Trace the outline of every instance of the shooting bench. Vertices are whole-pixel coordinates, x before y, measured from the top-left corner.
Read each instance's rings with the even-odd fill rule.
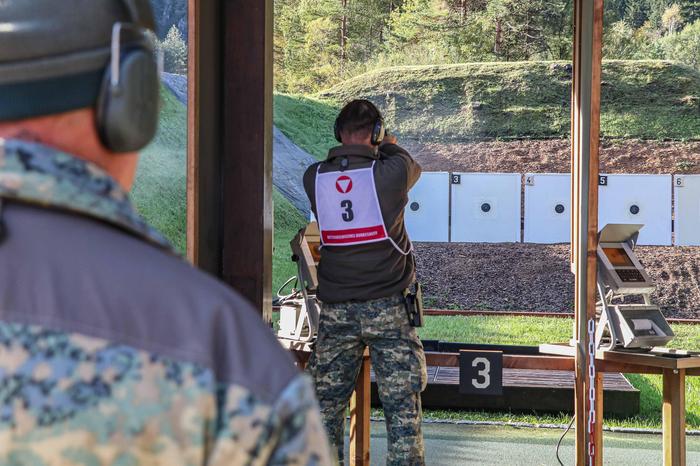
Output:
[[[604,402],[602,394],[602,378],[604,373],[614,372],[648,374],[661,374],[663,378],[663,404],[662,408],[663,448],[664,466],[686,466],[686,454],[685,435],[686,431],[685,408],[685,376],[700,376],[700,355],[683,351],[661,348],[647,353],[638,353],[619,351],[597,351],[595,360],[596,374],[596,422],[596,438],[603,440],[602,431]],[[573,364],[575,348],[565,344],[546,344],[540,346],[541,352],[565,357]],[[596,465],[603,465],[603,445],[599,445],[596,456]]]

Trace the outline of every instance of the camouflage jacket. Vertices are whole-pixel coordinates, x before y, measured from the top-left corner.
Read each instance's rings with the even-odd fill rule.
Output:
[[[173,254],[166,240],[137,215],[125,192],[105,172],[79,159],[36,144],[0,139],[0,465],[194,465],[331,464],[331,456],[310,382],[295,369],[289,357],[248,304],[227,287],[195,269]]]

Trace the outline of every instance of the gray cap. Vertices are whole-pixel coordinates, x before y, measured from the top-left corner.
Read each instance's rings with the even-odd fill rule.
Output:
[[[152,31],[155,26],[149,0],[0,0],[0,120],[26,117],[40,113],[47,114],[90,105],[95,101],[101,79],[110,57],[110,48],[113,25],[119,21]]]
[[[112,28],[115,22],[127,22],[153,31],[154,25],[148,0],[4,0],[0,4],[0,84],[13,83],[70,75],[105,67],[109,56]]]

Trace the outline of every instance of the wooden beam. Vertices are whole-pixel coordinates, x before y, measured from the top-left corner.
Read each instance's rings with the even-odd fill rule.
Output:
[[[257,306],[266,321],[272,322],[272,232],[273,228],[272,195],[273,29],[273,0],[258,0],[253,1],[222,1],[222,11],[225,30],[223,38],[225,44],[222,57],[225,77],[223,92],[223,132],[222,189],[223,193],[222,226],[222,278],[237,289]]]
[[[685,369],[674,370],[670,369],[664,369],[663,377],[663,448],[664,466],[685,466],[686,462],[686,452],[685,437],[686,433],[685,410]]]
[[[547,356],[511,355],[503,355],[503,368],[520,369],[560,370],[574,370],[574,360],[569,357]],[[426,352],[426,363],[430,366],[453,367],[459,367],[459,353],[444,353]]]
[[[596,254],[598,227],[598,195],[600,100],[600,92],[602,49],[603,0],[575,0],[574,19],[574,53],[572,95],[572,200],[574,216],[572,220],[572,269],[575,275],[575,324],[574,337],[577,341],[576,362],[575,406],[576,418],[576,465],[587,465],[594,453],[589,446],[595,443],[595,431],[589,433],[590,392],[592,381],[588,380],[588,366],[591,361],[589,328],[595,320],[597,258]]]
[[[370,466],[370,420],[371,398],[371,387],[370,370],[371,364],[369,355],[365,353],[360,371],[358,375],[355,392],[353,394],[350,403],[350,442],[349,461],[351,466]]]
[[[220,177],[221,131],[221,61],[219,57],[221,46],[220,7],[217,1],[188,0],[188,104],[187,173],[187,257],[194,265],[220,277],[221,265],[221,234],[218,222],[221,202]]]
[[[197,266],[221,278],[251,301],[267,321],[271,321],[272,251],[272,32],[273,0],[266,0],[233,2],[224,0],[189,0],[189,24],[188,193],[188,258]]]

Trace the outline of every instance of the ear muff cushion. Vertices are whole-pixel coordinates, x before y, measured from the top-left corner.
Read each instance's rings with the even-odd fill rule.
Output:
[[[117,87],[111,87],[111,68],[107,67],[97,105],[97,127],[104,145],[113,152],[129,152],[141,149],[149,143],[156,133],[159,114],[159,81],[157,67],[153,54],[143,49],[132,49],[122,53],[120,65],[120,78]]]
[[[371,141],[373,145],[380,145],[384,138],[385,134],[385,127],[383,119],[379,118],[376,122],[372,134],[372,141]]]

